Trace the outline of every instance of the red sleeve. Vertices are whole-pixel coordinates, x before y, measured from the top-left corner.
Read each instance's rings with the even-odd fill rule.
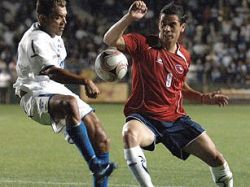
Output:
[[[141,52],[143,47],[144,46],[145,46],[146,39],[143,35],[135,33],[131,33],[123,35],[123,38],[125,42],[126,47],[125,48],[125,53],[127,53],[131,55],[132,56],[133,56]]]

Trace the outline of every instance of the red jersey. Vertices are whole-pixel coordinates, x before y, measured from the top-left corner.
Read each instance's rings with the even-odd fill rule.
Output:
[[[138,113],[146,115],[151,118],[161,121],[173,121],[186,114],[183,107],[182,87],[183,87],[186,75],[189,69],[191,59],[188,51],[183,46],[178,44],[178,48],[176,53],[172,53],[162,48],[158,37],[154,36],[144,36],[137,33],[123,35],[126,46],[125,52],[131,56],[132,60],[132,89],[131,94],[125,106],[124,111],[125,117],[132,113]]]

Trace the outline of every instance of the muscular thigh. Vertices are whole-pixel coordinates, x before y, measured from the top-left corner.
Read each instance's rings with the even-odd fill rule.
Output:
[[[79,116],[79,110],[78,105],[76,100],[73,96],[67,95],[63,95],[58,94],[51,96],[49,103],[49,111],[51,116],[54,120],[55,121],[60,121],[61,119],[65,119],[65,117],[71,114],[72,115]],[[69,103],[72,103],[70,107],[69,104]]]
[[[155,138],[155,136],[153,132],[144,124],[142,122],[135,119],[131,120],[130,120],[124,125],[123,130],[123,137],[125,145],[125,148],[132,147],[140,145],[142,147],[146,147],[150,145],[154,142]]]
[[[53,96],[50,100],[50,110],[53,116],[55,116],[55,115],[59,118],[64,118],[65,116],[65,107],[61,107],[62,101],[65,101],[68,97],[72,97],[75,99],[77,107],[78,107],[80,118],[83,118],[92,111],[93,111],[93,108],[89,105],[80,99],[79,96],[71,92],[70,91],[67,95],[61,94],[63,95],[59,94],[53,95]]]
[[[218,151],[214,143],[208,135],[205,132],[202,134],[196,139],[184,148],[184,151],[196,156],[211,166],[214,166],[222,164],[224,159],[223,158],[222,154]]]

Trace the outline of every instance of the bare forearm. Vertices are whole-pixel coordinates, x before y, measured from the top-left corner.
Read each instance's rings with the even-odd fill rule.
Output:
[[[77,84],[86,85],[88,79],[80,75],[75,74],[70,72],[70,71],[64,69],[53,67],[48,68],[50,69],[46,69],[46,70],[41,72],[41,74],[46,75],[48,75],[50,78],[51,79],[57,82],[64,84]]]
[[[63,84],[77,84],[86,85],[87,79],[79,75],[68,73],[70,72],[64,71],[62,72],[52,73],[50,77],[53,80]]]
[[[133,19],[128,15],[130,14],[126,14],[108,30],[105,34],[103,39],[104,43],[105,43],[109,46],[116,46],[117,42],[122,36],[127,27],[133,22]]]
[[[188,84],[184,83],[186,84],[184,85],[182,93],[183,93],[184,99],[187,99],[191,101],[194,101],[198,103],[203,103],[203,96],[204,94],[191,88]]]
[[[215,104],[220,106],[224,106],[228,104],[229,100],[230,99],[226,96],[217,91],[209,93],[202,93],[193,89],[186,83],[185,83],[182,91],[184,98],[185,99],[186,99],[197,102],[197,103],[206,104]]]

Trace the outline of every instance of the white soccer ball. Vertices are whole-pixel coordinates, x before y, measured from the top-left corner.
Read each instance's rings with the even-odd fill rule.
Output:
[[[97,57],[95,61],[95,70],[99,78],[103,79],[102,80],[111,82],[115,81],[120,80],[126,75],[127,71],[128,61],[125,55],[121,52],[115,48],[109,48],[104,50],[97,56]]]

